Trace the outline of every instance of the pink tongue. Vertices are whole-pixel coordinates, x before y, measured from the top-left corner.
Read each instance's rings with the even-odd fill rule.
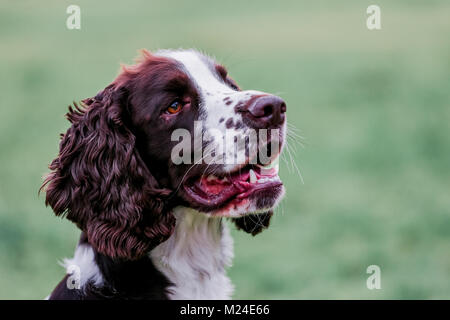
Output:
[[[202,189],[208,193],[210,193],[216,195],[220,193],[227,188],[228,188],[232,187],[234,183],[241,181],[247,181],[249,177],[249,172],[248,170],[244,170],[240,173],[234,174],[230,176],[227,177],[228,181],[224,181],[217,179],[212,180],[208,181],[207,178],[202,178],[201,185],[202,185]]]
[[[215,195],[220,193],[227,187],[221,184],[202,184],[204,191],[211,194],[215,194]]]

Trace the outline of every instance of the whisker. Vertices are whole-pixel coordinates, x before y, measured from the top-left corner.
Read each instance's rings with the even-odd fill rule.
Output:
[[[304,181],[299,169],[295,162],[291,152],[290,147],[288,141],[287,141],[286,145],[286,149],[290,158],[290,162],[293,169],[295,169],[302,183],[303,185],[304,183]]]
[[[172,196],[176,194],[184,181],[184,180],[186,176],[190,171],[191,169],[205,158],[205,156],[202,156],[199,160],[190,166],[189,168],[185,173],[182,178],[176,189],[172,194]]]

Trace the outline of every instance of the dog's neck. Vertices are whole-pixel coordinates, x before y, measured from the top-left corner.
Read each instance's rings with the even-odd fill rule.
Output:
[[[225,268],[231,265],[233,254],[233,244],[227,227],[221,218],[212,218],[193,209],[182,207],[178,207],[173,211],[177,221],[173,235],[166,241],[155,248],[150,254],[151,258],[155,265],[175,286],[169,288],[170,292],[169,297],[173,299],[230,299],[233,289],[232,285],[226,274]]]
[[[230,265],[233,255],[233,245],[228,228],[220,218],[211,218],[204,214],[192,209],[183,207],[176,207],[173,213],[176,218],[176,229],[169,239],[152,250],[147,257],[137,261],[125,262],[119,262],[95,252],[83,235],[75,252],[74,258],[65,260],[65,265],[70,274],[70,267],[77,266],[81,272],[80,284],[86,294],[102,294],[128,297],[154,298],[159,299],[165,296],[165,291],[169,299],[229,299],[234,288],[226,275],[225,268]]]

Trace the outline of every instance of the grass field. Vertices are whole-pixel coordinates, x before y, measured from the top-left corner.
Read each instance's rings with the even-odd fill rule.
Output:
[[[303,149],[294,139],[290,141],[292,160],[302,172],[303,184],[286,152],[280,173],[287,188],[287,195],[273,220],[271,228],[256,238],[235,231],[235,261],[229,273],[236,287],[235,298],[258,299],[367,299],[450,298],[450,3],[446,1],[375,1],[381,8],[382,30],[368,31],[365,24],[366,8],[373,2],[355,1],[126,1],[118,2],[77,0],[36,2],[29,0],[0,2],[0,299],[40,299],[48,294],[65,272],[56,262],[72,254],[80,233],[70,222],[56,218],[44,204],[44,195],[38,196],[41,178],[57,151],[60,133],[66,130],[68,123],[63,117],[70,103],[94,95],[114,78],[121,62],[132,63],[138,49],[194,47],[209,53],[226,65],[241,87],[277,93],[287,101],[289,122],[305,136]],[[81,30],[67,30],[65,8],[72,3],[81,6]],[[368,290],[366,268],[373,263],[381,267],[381,290]]]

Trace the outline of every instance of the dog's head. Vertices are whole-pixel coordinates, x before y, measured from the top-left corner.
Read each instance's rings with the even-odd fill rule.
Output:
[[[46,203],[51,206],[57,215],[65,215],[85,232],[96,250],[113,258],[136,259],[169,237],[176,223],[170,209],[179,205],[194,208],[207,215],[233,218],[239,228],[255,235],[267,226],[273,209],[283,196],[284,190],[278,175],[277,160],[285,141],[286,105],[281,98],[259,91],[241,90],[227,74],[226,69],[208,57],[193,50],[179,51],[160,51],[153,55],[146,50],[136,65],[123,67],[117,78],[95,97],[83,100],[80,106],[69,108],[68,118],[72,125],[62,137],[59,155],[50,165],[51,172],[44,183],[46,191]]]

